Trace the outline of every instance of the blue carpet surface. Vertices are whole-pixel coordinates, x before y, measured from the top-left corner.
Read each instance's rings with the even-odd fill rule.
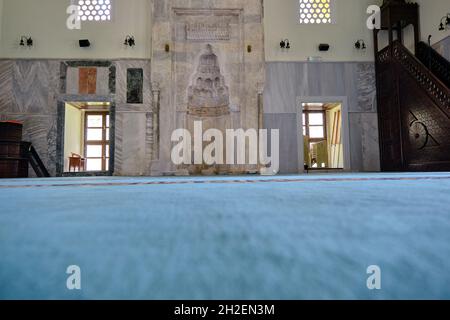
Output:
[[[164,178],[89,178],[0,180],[0,299],[450,299],[450,173],[430,174],[354,174],[264,177]],[[66,268],[70,265],[79,265],[82,273],[82,291],[69,291],[66,287]],[[382,290],[368,291],[366,268],[371,265],[379,265],[382,271]]]

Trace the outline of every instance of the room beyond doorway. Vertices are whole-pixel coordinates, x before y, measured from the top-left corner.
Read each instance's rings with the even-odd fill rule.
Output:
[[[63,152],[64,158],[64,175],[81,175],[106,174],[110,171],[111,147],[110,149],[111,133],[111,127],[110,102],[66,102],[64,108],[64,148]]]
[[[298,129],[299,172],[334,172],[351,171],[350,158],[350,150],[348,120],[347,97],[304,97],[298,99],[297,125]]]
[[[320,170],[339,169],[343,170],[344,166],[343,156],[342,127],[342,120],[341,103],[302,103],[303,114],[302,120],[304,144],[304,162],[305,170]]]

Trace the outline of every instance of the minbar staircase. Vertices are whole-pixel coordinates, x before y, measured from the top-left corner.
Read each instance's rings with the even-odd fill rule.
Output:
[[[450,170],[450,63],[424,42],[415,41],[415,55],[402,44],[402,28],[409,24],[418,25],[418,20],[412,12],[418,9],[417,5],[395,2],[385,6],[384,11],[385,21],[391,21],[381,29],[390,31],[390,45],[379,52],[376,45],[376,62],[381,161],[382,171],[445,171]],[[397,31],[397,40],[393,40],[392,31]],[[405,19],[402,14],[410,14]],[[377,31],[374,38],[377,42]],[[390,20],[385,17],[390,15]],[[394,14],[398,9],[398,15]]]
[[[30,164],[37,177],[50,177],[49,173],[34,147],[31,143],[22,141],[22,131],[23,125],[13,121],[0,121],[0,178],[27,178],[29,172],[28,168]]]

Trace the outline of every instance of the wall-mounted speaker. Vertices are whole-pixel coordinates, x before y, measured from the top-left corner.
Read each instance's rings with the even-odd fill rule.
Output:
[[[90,47],[91,45],[90,41],[87,39],[82,39],[84,40],[79,40],[79,44],[81,48],[83,48]]]
[[[319,51],[329,51],[330,47],[330,45],[328,44],[320,44],[319,47]]]

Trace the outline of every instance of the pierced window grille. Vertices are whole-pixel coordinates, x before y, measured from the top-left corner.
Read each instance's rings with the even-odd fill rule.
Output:
[[[332,5],[331,0],[299,0],[300,9],[300,13],[299,20],[300,24],[332,24]]]
[[[111,11],[112,7],[111,0],[78,0],[79,12],[79,16],[82,21],[103,22],[107,21],[111,21]]]

